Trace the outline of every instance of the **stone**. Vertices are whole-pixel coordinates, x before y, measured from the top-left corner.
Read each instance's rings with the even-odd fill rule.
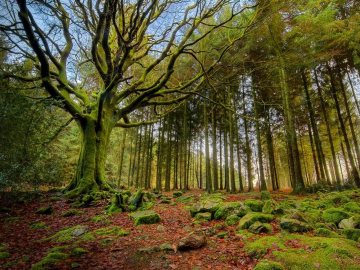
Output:
[[[210,200],[202,200],[191,207],[190,212],[191,216],[193,217],[198,213],[202,212],[206,212],[215,213],[220,206],[221,202],[217,200],[213,200],[209,199]]]
[[[173,198],[177,198],[183,195],[183,192],[179,191],[174,191],[173,194]]]
[[[280,223],[280,227],[285,230],[291,232],[306,232],[311,230],[312,229],[311,226],[310,226],[304,222],[294,219],[283,218]]]
[[[198,249],[206,245],[206,239],[205,235],[201,232],[193,232],[181,239],[180,240],[177,246],[177,250],[181,251],[185,251],[194,249]]]
[[[338,226],[341,229],[360,229],[360,216],[354,216],[348,219],[345,219],[341,220]]]
[[[78,237],[84,234],[88,231],[88,227],[86,226],[85,226],[79,225],[81,226],[77,226],[74,230],[73,229],[72,236],[77,237]]]
[[[259,200],[258,200],[249,199],[244,201],[244,204],[252,210],[250,211],[257,212],[261,212],[263,207],[263,202]]]
[[[237,215],[235,214],[231,214],[233,215],[228,216],[225,221],[225,224],[228,226],[232,226],[238,223],[240,219],[241,218]]]
[[[138,225],[145,224],[151,224],[158,223],[160,220],[160,216],[155,212],[151,210],[147,210],[145,211],[140,211],[134,212],[129,215],[131,219],[133,219],[136,226]]]
[[[257,221],[251,225],[248,230],[253,233],[259,234],[260,233],[268,233],[272,231],[272,228],[270,224],[265,224],[258,221]]]
[[[240,219],[238,226],[238,229],[248,229],[251,225],[257,221],[264,222],[269,222],[274,219],[274,216],[270,214],[256,213],[249,213]]]
[[[162,232],[164,232],[166,230],[165,226],[161,225],[158,225],[157,227],[157,231]]]
[[[214,215],[214,219],[226,219],[228,215],[234,214],[239,215],[237,216],[241,217],[247,214],[247,210],[244,205],[240,202],[226,202],[220,204]]]
[[[329,208],[323,212],[322,217],[323,218],[325,222],[333,223],[337,225],[339,224],[341,220],[349,218],[349,214],[344,211],[340,208]]]
[[[206,213],[198,213],[195,215],[195,219],[199,221],[210,221],[212,217],[212,214],[208,212],[204,212]]]

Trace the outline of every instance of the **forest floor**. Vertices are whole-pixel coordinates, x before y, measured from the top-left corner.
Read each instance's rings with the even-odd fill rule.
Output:
[[[15,198],[10,198],[10,194],[0,193],[0,269],[198,269],[305,269],[360,269],[360,218],[360,189],[342,192],[322,193],[306,196],[293,196],[286,193],[272,193],[270,198],[261,198],[260,193],[207,195],[199,191],[189,191],[174,199],[173,193],[164,193],[156,199],[151,209],[161,216],[160,222],[135,226],[127,212],[107,215],[105,211],[108,201],[104,200],[84,208],[74,209],[60,193],[44,193],[32,199],[26,194],[19,195]],[[206,238],[206,245],[200,248],[186,251],[177,250],[179,241],[192,232],[202,233]],[[39,208],[49,206],[53,209],[46,214],[36,213]],[[212,212],[207,221],[206,215],[197,214],[195,218],[189,213],[191,208],[194,216],[197,212]],[[347,220],[354,220],[350,228],[341,226]],[[238,205],[249,214],[241,218],[246,213],[240,214]],[[256,226],[249,226],[257,221]]]

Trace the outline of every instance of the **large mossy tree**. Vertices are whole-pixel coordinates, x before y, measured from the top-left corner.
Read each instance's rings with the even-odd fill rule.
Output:
[[[6,77],[40,85],[67,112],[75,119],[81,131],[82,144],[75,177],[67,188],[69,196],[76,196],[98,190],[106,190],[110,189],[105,179],[105,163],[111,130],[116,127],[129,127],[156,121],[160,117],[177,106],[190,95],[195,93],[205,73],[210,73],[224,54],[237,38],[232,39],[224,46],[212,49],[219,51],[219,57],[205,67],[197,58],[196,44],[210,34],[233,22],[234,17],[255,6],[244,6],[242,1],[219,0],[215,1],[181,1],[163,0],[157,1],[89,0],[52,1],[38,0],[34,1],[17,0],[13,3],[6,2],[1,4],[4,15],[1,19],[1,30],[7,39],[11,61],[29,62],[33,67],[30,77],[14,73],[3,74]],[[140,122],[135,121],[135,116],[144,111],[153,117]],[[179,65],[188,67],[186,74],[177,70]],[[224,15],[223,9],[232,10]],[[239,32],[239,38],[244,34],[244,30]]]

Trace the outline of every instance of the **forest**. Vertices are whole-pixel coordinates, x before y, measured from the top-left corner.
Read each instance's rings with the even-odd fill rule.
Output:
[[[6,0],[0,2],[0,269],[253,269],[258,270],[307,269],[360,269],[360,2],[355,0],[191,0]]]

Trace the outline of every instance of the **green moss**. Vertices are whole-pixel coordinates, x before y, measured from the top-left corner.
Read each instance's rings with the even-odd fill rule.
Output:
[[[257,221],[264,222],[269,222],[274,219],[274,216],[270,214],[256,213],[249,213],[244,216],[244,218],[243,216],[239,222],[238,229],[246,229],[250,227],[251,225]]]
[[[47,227],[46,223],[42,222],[33,222],[35,223],[31,223],[30,226],[31,229],[43,229],[47,228]]]
[[[227,237],[228,236],[228,232],[224,231],[219,232],[216,236],[219,238],[223,238],[222,239]]]
[[[309,225],[305,223],[295,219],[291,219],[283,218],[280,223],[280,226],[281,228],[290,232],[306,232],[311,230],[312,229]]]
[[[257,221],[250,226],[248,230],[253,233],[259,234],[260,233],[268,233],[272,232],[272,226],[270,224],[262,223],[258,221]]]
[[[46,206],[48,207],[43,207],[39,208],[36,212],[38,214],[49,215],[53,213],[53,209],[52,206]]]
[[[273,261],[263,260],[264,261],[260,261],[255,267],[254,270],[284,270],[285,268],[279,263]]]
[[[95,234],[103,236],[114,236],[119,237],[126,236],[130,234],[131,233],[125,230],[121,227],[117,226],[110,226],[108,227],[101,228],[95,231]]]
[[[346,238],[354,241],[360,241],[360,229],[344,229],[343,231],[342,229],[342,234],[345,235]]]
[[[261,200],[270,200],[271,199],[271,195],[270,192],[266,191],[261,191]]]
[[[355,202],[350,202],[343,205],[343,207],[344,209],[349,212],[354,213],[359,213],[360,215],[360,207],[359,203]]]
[[[247,211],[241,202],[226,202],[220,204],[214,215],[214,219],[226,219],[226,217],[232,214],[235,214],[239,216],[240,217],[244,216],[247,212]]]
[[[69,210],[63,213],[62,216],[64,217],[68,217],[77,215],[81,215],[83,212],[79,210],[75,209],[69,209]]]
[[[80,241],[90,241],[95,240],[95,238],[91,232],[87,232],[87,227],[81,225],[78,225],[71,227],[58,231],[57,233],[50,237],[45,240],[49,240],[53,242],[59,242],[57,243],[67,242],[75,240]]]
[[[19,221],[20,221],[20,217],[15,217],[16,216],[12,217],[8,217],[4,219],[4,222],[9,224],[16,223]]]
[[[192,195],[188,195],[186,196],[182,196],[177,198],[176,201],[180,203],[185,203],[183,204],[191,203],[194,199]]]
[[[262,201],[258,200],[249,199],[244,201],[244,204],[251,209],[251,211],[257,212],[261,212],[264,204]]]
[[[173,198],[177,198],[183,195],[183,192],[179,191],[174,191],[173,194]]]
[[[148,210],[152,208],[154,208],[152,207],[156,204],[154,202],[150,201],[148,202],[143,202],[139,208],[139,210],[144,211],[144,210]]]
[[[133,219],[136,226],[138,225],[145,224],[152,224],[157,223],[160,221],[160,217],[156,212],[149,210],[145,211],[138,211],[131,214],[129,216]]]
[[[0,251],[0,261],[1,259],[5,259],[9,257],[10,257],[10,253],[6,251]]]
[[[318,228],[314,231],[316,236],[324,237],[335,238],[341,237],[338,234],[326,228]]]
[[[332,269],[336,270],[345,269],[358,269],[358,263],[357,259],[360,255],[360,251],[357,247],[355,242],[345,239],[337,238],[310,237],[303,235],[279,234],[275,236],[269,236],[263,237],[251,243],[245,244],[245,250],[254,257],[261,257],[268,253],[276,261],[281,263],[285,269],[299,270],[310,269]]]
[[[327,222],[333,223],[337,225],[341,220],[349,218],[349,214],[345,212],[342,208],[332,208],[325,210],[322,215],[322,217],[326,223]]]
[[[110,224],[111,222],[108,218],[108,216],[106,215],[97,215],[92,217],[89,219],[93,222],[97,223]]]
[[[231,215],[230,215],[226,218],[225,223],[227,226],[231,226],[237,224],[239,222],[240,218],[238,215],[234,214],[233,214]]]
[[[195,215],[195,219],[199,221],[210,221],[212,217],[212,214],[207,212],[208,213],[198,213]]]
[[[71,252],[71,256],[76,257],[78,257],[82,255],[87,253],[88,251],[85,249],[80,247],[76,247],[74,248],[73,248]]]
[[[52,268],[55,264],[59,262],[68,258],[69,256],[68,254],[64,252],[65,247],[57,247],[50,249],[50,250],[47,255],[38,262],[36,264],[32,265],[31,270],[40,270]]]

